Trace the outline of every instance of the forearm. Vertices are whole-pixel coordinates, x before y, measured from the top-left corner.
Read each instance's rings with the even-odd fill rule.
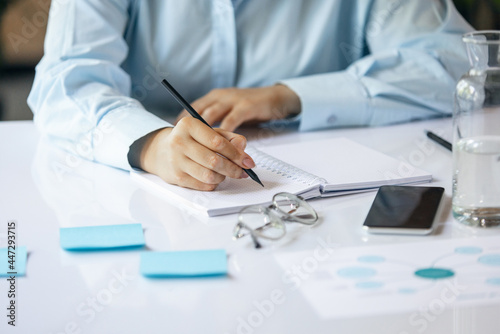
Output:
[[[126,157],[130,146],[138,138],[169,124],[148,112],[138,101],[130,98],[131,82],[130,77],[120,66],[127,55],[128,47],[122,36],[126,25],[128,2],[103,2],[95,0],[65,2],[51,8],[48,30],[45,43],[45,55],[38,67],[28,102],[34,113],[34,120],[40,130],[51,137],[66,149],[87,159],[125,169],[131,169]],[[95,26],[88,26],[88,21],[95,21]],[[108,19],[109,15],[104,14],[115,13]]]
[[[418,119],[447,115],[451,113],[454,87],[460,75],[466,71],[468,64],[466,54],[461,41],[461,34],[471,29],[457,13],[450,1],[446,1],[446,8],[441,6],[442,2],[433,0],[424,2],[405,2],[396,8],[387,8],[389,2],[376,0],[371,17],[367,24],[367,46],[371,53],[353,63],[343,71],[286,80],[282,82],[296,92],[300,98],[302,106],[302,112],[300,116],[300,126],[302,130],[350,126],[369,126],[398,123]]]

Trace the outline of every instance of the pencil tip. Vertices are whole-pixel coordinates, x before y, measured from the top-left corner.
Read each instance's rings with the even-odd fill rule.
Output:
[[[255,175],[255,179],[254,180],[258,183],[263,187],[264,187],[263,183],[261,182],[257,175]]]
[[[250,169],[244,169],[244,170],[251,179],[258,183],[263,187],[264,187],[263,183],[262,183],[257,175]]]

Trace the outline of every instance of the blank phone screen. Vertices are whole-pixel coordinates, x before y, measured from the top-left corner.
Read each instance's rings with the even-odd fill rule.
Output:
[[[438,187],[422,187],[400,186],[384,186],[379,189],[364,224],[365,226],[372,227],[427,229],[431,227],[438,209],[441,200],[444,193],[444,188]]]

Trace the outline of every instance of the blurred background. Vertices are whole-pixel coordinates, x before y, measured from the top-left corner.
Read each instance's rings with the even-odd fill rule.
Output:
[[[32,120],[32,114],[26,103],[27,98],[34,78],[34,68],[43,54],[43,43],[50,4],[50,0],[0,0],[0,120]],[[457,7],[464,17],[478,30],[493,29],[500,29],[500,0],[454,0]]]

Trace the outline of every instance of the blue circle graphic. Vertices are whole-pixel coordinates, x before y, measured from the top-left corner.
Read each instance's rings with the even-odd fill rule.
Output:
[[[470,255],[478,254],[482,253],[483,249],[479,247],[469,246],[461,246],[463,247],[459,247],[455,248],[455,253],[459,254]]]
[[[414,272],[415,275],[421,278],[428,279],[443,279],[453,277],[455,274],[452,270],[440,268],[423,268],[425,269],[420,269]]]
[[[500,278],[496,277],[494,278],[490,278],[486,280],[486,283],[492,285],[500,286]]]
[[[354,279],[363,278],[369,278],[375,275],[377,271],[371,268],[363,267],[347,267],[338,270],[338,275],[344,278]]]
[[[365,256],[362,256],[358,257],[358,261],[364,263],[378,263],[385,262],[385,258],[381,256],[373,255],[369,255]]]
[[[500,266],[500,254],[487,254],[489,255],[484,255],[480,257],[479,256],[478,262],[479,262],[486,265],[495,266]]]
[[[362,289],[375,289],[380,288],[384,286],[384,284],[383,282],[371,281],[366,281],[364,282],[358,282],[356,285],[357,288]]]

